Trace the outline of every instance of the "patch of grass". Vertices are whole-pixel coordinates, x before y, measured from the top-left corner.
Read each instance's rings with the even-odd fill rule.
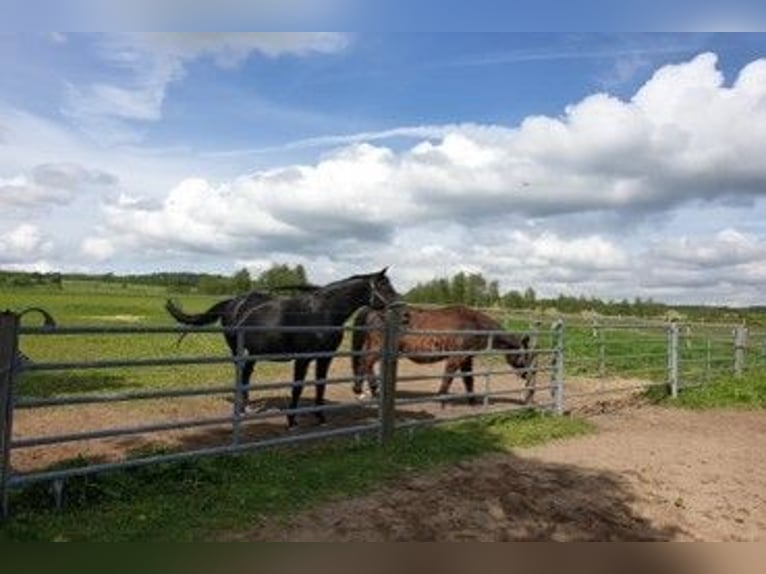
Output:
[[[694,409],[735,408],[755,409],[766,408],[766,374],[754,372],[746,374],[739,378],[732,376],[718,378],[706,384],[680,389],[676,400],[672,399],[666,387],[654,387],[645,392],[648,398],[658,404]]]
[[[139,468],[70,480],[65,487],[65,508],[60,511],[53,510],[49,486],[40,484],[12,494],[12,517],[0,527],[0,540],[76,540],[99,541],[148,540],[202,540],[216,537],[216,533],[251,528],[259,519],[283,516],[335,498],[363,495],[387,481],[411,472],[428,470],[481,455],[589,432],[592,427],[583,420],[533,413],[494,416],[419,430],[410,437],[407,433],[398,433],[390,445],[381,449],[372,438],[360,441],[338,440],[321,445],[274,450],[232,457],[219,457]]]
[[[175,322],[163,308],[167,295],[164,289],[133,286],[122,288],[118,285],[89,282],[64,282],[64,289],[8,289],[0,293],[0,309],[10,308],[19,310],[31,306],[42,307],[52,314],[60,326],[97,326],[139,328],[149,326],[176,326]],[[220,333],[196,333],[186,336],[179,345],[177,334],[132,333],[132,334],[22,335],[19,342],[21,350],[36,363],[53,362],[152,359],[202,356],[228,358],[231,354]],[[133,368],[127,367],[85,372],[29,372],[22,377],[17,393],[25,397],[47,397],[133,389],[160,389],[217,386],[233,382],[234,368],[231,363],[179,367]],[[255,380],[289,380],[291,371],[289,365],[265,362],[258,366]],[[192,313],[200,312],[225,297],[192,294],[178,296],[185,309]],[[23,318],[24,326],[39,326],[40,320],[36,314]]]

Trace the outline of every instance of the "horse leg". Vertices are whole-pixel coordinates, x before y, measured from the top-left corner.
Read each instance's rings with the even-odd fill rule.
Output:
[[[449,390],[454,374],[458,370],[461,361],[457,361],[453,358],[447,360],[442,378],[442,382],[437,394],[440,395],[445,395],[449,394]],[[447,404],[442,402],[442,408]]]
[[[466,393],[472,395],[474,391],[473,361],[473,357],[469,356],[461,363],[460,368]],[[471,405],[475,405],[477,401],[475,396],[468,396],[468,403]]]
[[[525,395],[523,400],[525,404],[530,404],[533,400],[536,388],[536,372],[533,370],[527,370],[524,377],[525,385]],[[553,395],[553,388],[551,392]]]
[[[240,415],[245,412],[249,403],[249,389],[250,381],[255,365],[255,360],[247,360],[243,366],[241,376],[241,382],[242,390],[240,398],[241,402],[239,406]]]
[[[375,365],[380,358],[379,354],[375,354],[367,358],[367,359],[364,363],[364,377],[367,381],[370,392],[373,397],[377,397],[379,393],[379,382],[375,370]]]
[[[305,359],[296,359],[294,363],[294,380],[292,388],[291,401],[289,407],[290,411],[297,408],[299,403],[300,397],[302,393],[304,382],[310,361]],[[296,424],[296,416],[293,412],[287,415],[287,420],[288,428],[293,428]]]
[[[366,381],[373,396],[377,396],[377,381],[375,377],[374,366],[379,359],[379,355],[370,351],[365,351],[364,356],[360,357],[359,362],[354,365],[354,378],[353,391],[359,400],[365,399],[364,383]]]
[[[332,357],[324,357],[316,359],[315,372],[316,381],[315,382],[315,407],[322,407],[325,403],[324,398],[327,376],[332,359]],[[327,421],[323,411],[317,410],[315,414],[318,420],[319,424],[323,424]]]

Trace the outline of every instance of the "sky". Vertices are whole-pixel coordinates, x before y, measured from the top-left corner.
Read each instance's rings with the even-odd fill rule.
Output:
[[[564,295],[684,303],[743,305],[766,303],[766,33],[274,33],[33,33],[0,33],[0,269],[105,273],[189,271],[231,274],[245,266],[255,275],[276,263],[302,264],[313,282],[321,283],[390,266],[389,276],[401,292],[421,282],[463,271],[498,280],[502,291],[532,287],[540,297]]]

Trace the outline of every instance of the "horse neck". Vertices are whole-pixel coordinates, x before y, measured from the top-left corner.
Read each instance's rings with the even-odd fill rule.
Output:
[[[346,285],[340,285],[329,288],[326,292],[320,294],[329,305],[327,309],[334,324],[340,324],[346,321],[354,311],[368,303],[370,298],[370,287],[369,282],[361,279],[351,281]]]
[[[522,347],[521,341],[518,336],[510,333],[497,334],[497,333],[492,336],[493,348],[500,349],[506,349],[517,350]]]

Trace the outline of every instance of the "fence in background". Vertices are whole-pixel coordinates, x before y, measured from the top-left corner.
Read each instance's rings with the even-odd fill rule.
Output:
[[[112,358],[99,356],[98,338],[124,338],[126,348],[139,337],[174,337],[187,333],[224,333],[222,328],[155,327],[92,327],[36,328],[19,326],[19,316],[10,312],[0,313],[0,500],[3,516],[7,515],[10,489],[36,482],[51,480],[58,495],[65,479],[116,469],[215,455],[230,454],[333,437],[377,434],[381,443],[389,440],[396,430],[499,411],[533,407],[561,413],[573,403],[608,394],[643,389],[650,385],[668,385],[673,395],[686,386],[701,384],[723,373],[739,373],[766,366],[766,332],[749,332],[742,326],[670,324],[658,322],[584,322],[555,320],[550,326],[535,322],[519,330],[531,334],[535,344],[536,402],[529,406],[524,399],[527,390],[522,383],[510,384],[517,373],[502,360],[502,352],[492,348],[492,332],[488,333],[487,347],[474,353],[481,358],[470,374],[481,384],[471,393],[434,394],[441,374],[403,374],[400,360],[413,357],[399,352],[398,339],[407,328],[401,321],[401,308],[395,305],[387,310],[383,353],[380,365],[381,393],[379,400],[346,400],[320,406],[302,406],[293,410],[283,408],[241,413],[245,389],[255,396],[279,392],[284,403],[293,380],[262,381],[258,371],[268,361],[307,358],[307,354],[248,356],[242,343],[244,332],[260,330],[255,327],[237,328],[238,352],[233,356],[222,353],[173,357]],[[87,406],[158,401],[176,401],[207,397],[229,398],[231,406],[222,400],[215,404],[224,409],[211,415],[105,428],[81,428],[74,432],[19,436],[13,416],[41,417],[52,409],[69,409],[68,416],[75,417]],[[14,470],[13,455],[26,449],[50,449],[65,444],[154,436],[167,432],[193,432],[213,430],[218,438],[215,444],[167,453],[152,453],[73,467],[23,471]],[[45,374],[56,377],[71,371],[102,373],[117,371],[139,378],[142,370],[161,368],[186,373],[212,364],[232,367],[223,382],[207,381],[204,385],[186,384],[125,390],[121,378],[114,378],[114,392],[103,392],[101,387],[26,394],[27,380]],[[34,337],[55,338],[85,338],[91,359],[84,360],[75,353],[67,360],[19,361],[19,341]],[[341,419],[344,413],[357,413],[340,423],[288,433],[282,426],[287,414],[308,415],[321,411]],[[242,376],[244,362],[258,360],[252,386],[246,389]],[[449,411],[432,408],[474,398],[480,406]],[[326,386],[351,385],[355,379],[349,370],[348,375],[326,379]],[[338,359],[350,359],[354,353],[343,348],[331,355]],[[250,433],[250,428],[271,423],[269,433]],[[427,416],[417,410],[431,408]],[[315,382],[306,381],[307,392]],[[286,328],[295,332],[307,328]],[[447,332],[433,331],[435,337]]]

